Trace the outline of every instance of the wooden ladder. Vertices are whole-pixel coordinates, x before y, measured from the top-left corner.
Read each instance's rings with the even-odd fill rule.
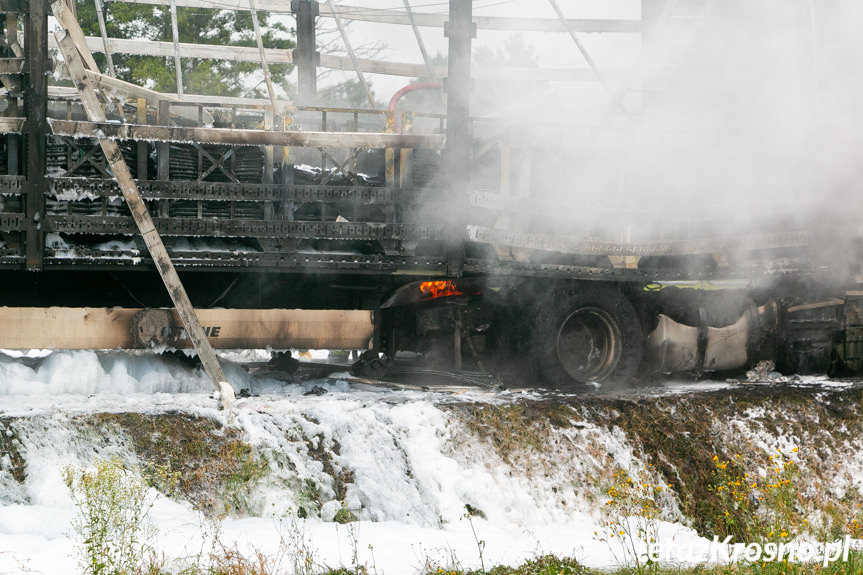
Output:
[[[99,142],[136,224],[200,359],[215,388],[220,407],[230,410],[234,395],[233,389],[227,381],[213,349],[205,333],[166,249],[116,142],[107,138],[99,138]],[[77,21],[63,0],[56,0],[52,5],[52,10],[64,32],[57,34],[57,41],[66,63],[72,80],[79,92],[83,107],[89,119],[94,122],[106,122],[106,114],[87,71],[98,74],[97,66],[86,44],[85,37]]]

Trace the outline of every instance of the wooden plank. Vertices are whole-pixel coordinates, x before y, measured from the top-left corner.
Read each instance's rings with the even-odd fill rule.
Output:
[[[353,310],[196,309],[210,344],[214,349],[367,349],[373,333],[372,311]],[[138,308],[17,308],[1,307],[0,312],[0,349],[134,349],[142,347],[134,341],[130,328],[134,317],[145,310]],[[181,349],[192,348],[191,342],[182,331],[176,330],[165,343],[170,347]],[[180,325],[178,314],[174,311],[174,325]]]
[[[144,98],[150,105],[157,106],[160,101],[167,101],[178,102],[181,100],[172,94],[167,94],[144,88],[128,82],[92,71],[86,69],[85,73],[93,87],[102,90],[120,91],[126,98]]]
[[[228,383],[212,347],[207,338],[145,204],[138,191],[116,141],[101,137],[99,143],[120,187],[127,205],[149,252],[196,350],[203,366],[212,381],[222,408],[230,409],[234,391]],[[79,44],[76,48],[73,36],[65,35],[57,39],[72,78],[81,95],[81,99],[85,112],[90,119],[99,122],[105,122],[105,113],[97,101],[95,91],[84,74],[86,60],[79,56],[79,50],[87,51],[85,46]],[[52,5],[56,15],[64,10],[63,0],[59,0]],[[77,21],[68,22],[58,18],[66,26],[77,28]],[[91,71],[97,71],[96,67],[91,67]]]
[[[68,5],[62,0],[57,0],[51,4],[52,11],[55,17],[66,31],[75,45],[78,46],[78,52],[84,63],[84,68],[96,72],[100,71],[91,53],[92,49],[88,50],[82,49],[86,45],[88,41],[80,27],[75,16],[69,9]],[[93,38],[94,42],[101,43],[101,38]]]
[[[378,148],[440,149],[446,137],[438,134],[424,135],[353,132],[279,132],[262,130],[142,125],[48,119],[52,134],[73,137],[101,137],[124,140],[191,142],[261,146],[266,145],[309,147]]]
[[[552,32],[566,32],[559,20],[536,18],[492,17],[474,16],[473,20],[479,29],[490,30]],[[411,25],[411,19],[405,11],[344,5],[340,4],[334,7],[341,19],[403,25]],[[568,19],[566,25],[572,30],[582,33],[639,33],[643,30],[641,20],[625,19]],[[449,16],[442,13],[426,13],[414,11],[413,16],[417,26],[443,28]],[[259,10],[268,12],[290,14],[290,3],[283,0],[257,0],[256,5]],[[210,0],[175,0],[178,7],[213,8],[215,4]],[[218,9],[249,10],[247,3],[243,0],[219,0]],[[169,7],[171,0],[121,0],[127,3],[155,5]],[[325,3],[319,5],[320,16],[333,17],[335,12]]]
[[[368,73],[414,77],[427,77],[429,72],[425,64],[418,64],[382,61],[362,58],[357,58],[357,64],[360,70]],[[320,67],[344,70],[354,70],[353,61],[348,57],[320,54]],[[446,74],[446,66],[433,66],[434,78],[443,78]]]
[[[22,74],[24,67],[24,58],[0,58],[0,75],[15,74]]]
[[[579,68],[562,69],[526,68],[485,68],[473,67],[472,77],[481,80],[504,80],[516,78],[520,81],[593,81],[597,78],[591,70]],[[179,48],[181,58],[213,59],[240,62],[260,62],[260,55],[257,48],[180,43]],[[427,77],[429,72],[425,64],[394,62],[357,58],[359,69],[365,73],[411,77]],[[143,42],[139,40],[109,39],[109,46],[113,53],[144,56],[173,57],[173,44],[169,42]],[[349,57],[321,54],[320,67],[343,70],[355,70],[354,65]],[[264,49],[269,64],[293,63],[292,50]],[[87,48],[93,52],[103,52],[102,39],[95,37],[86,37]],[[436,80],[446,76],[446,66],[433,66],[432,71]],[[620,76],[620,71],[611,70],[605,75],[610,78]]]
[[[183,58],[214,59],[239,62],[260,62],[260,56],[256,48],[237,46],[230,46],[186,43],[178,43],[179,56]],[[174,44],[170,42],[162,42],[109,38],[108,44],[112,53],[170,58],[174,58]],[[266,55],[268,62],[272,64],[289,64],[293,62],[291,50],[267,48]],[[101,38],[87,36],[86,41],[87,48],[92,52],[103,52]]]
[[[162,102],[171,102],[180,103],[184,101],[174,95],[158,92],[96,72],[86,70],[85,73],[92,86],[110,94],[116,96],[116,92],[120,92],[124,96],[120,99],[144,98],[150,105],[157,106]],[[199,117],[199,106],[192,107],[176,106],[172,109],[175,114],[197,122],[199,119],[203,119],[204,123],[213,123],[212,114],[204,109],[203,118]],[[195,99],[190,99],[189,103],[197,103]]]

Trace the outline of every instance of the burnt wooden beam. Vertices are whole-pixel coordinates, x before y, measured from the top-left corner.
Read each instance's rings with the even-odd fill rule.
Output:
[[[0,75],[15,74],[21,74],[24,69],[24,58],[0,58]]]
[[[258,146],[269,145],[308,147],[384,148],[440,149],[445,139],[443,135],[416,135],[356,132],[279,132],[262,130],[140,125],[103,122],[87,122],[50,119],[51,134],[78,138],[89,137],[129,140],[188,142]]]

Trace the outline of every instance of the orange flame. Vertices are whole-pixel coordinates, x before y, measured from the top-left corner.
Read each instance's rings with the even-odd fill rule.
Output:
[[[438,281],[432,281],[422,282],[419,287],[422,294],[422,299],[434,299],[442,297],[451,296],[464,295],[464,292],[459,290],[453,281],[449,280],[442,280]]]

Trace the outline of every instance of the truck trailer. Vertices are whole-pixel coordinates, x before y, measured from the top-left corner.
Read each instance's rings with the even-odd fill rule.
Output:
[[[581,39],[596,32],[637,36],[643,44],[639,59],[674,25],[708,26],[723,20],[714,2],[642,1],[639,19],[567,19],[553,1],[559,19],[473,17],[471,3],[452,0],[446,16],[379,9],[382,21],[445,28],[450,53],[445,67],[340,59],[315,53],[315,17],[360,18],[361,11],[303,0],[280,7],[264,2],[259,10],[288,11],[297,17],[297,48],[289,56],[259,44],[261,63],[288,56],[300,73],[296,100],[221,97],[159,92],[123,81],[98,64],[93,52],[155,53],[171,48],[87,35],[75,19],[75,1],[0,0],[5,33],[0,52],[4,105],[0,125],[0,349],[196,349],[217,386],[223,378],[212,349],[359,349],[356,371],[381,377],[400,357],[418,358],[427,369],[484,372],[565,390],[638,384],[669,374],[735,373],[769,359],[781,373],[851,375],[863,368],[863,275],[859,224],[859,178],[844,183],[845,205],[826,199],[800,217],[783,209],[789,201],[726,203],[721,198],[750,192],[708,177],[717,166],[728,165],[727,148],[717,144],[715,166],[673,166],[682,176],[663,183],[645,157],[655,146],[638,147],[654,96],[643,78],[611,81],[595,64]],[[587,127],[542,115],[487,117],[471,111],[475,82],[506,76],[525,82],[588,81],[608,99],[605,122]],[[569,36],[590,67],[578,70],[486,69],[471,65],[471,45],[477,29],[510,30],[518,22],[524,29]],[[433,80],[398,92],[388,109],[327,107],[315,100],[317,66],[400,74]],[[429,92],[446,103],[443,111],[401,110],[399,98],[414,91]],[[673,126],[646,129],[685,149],[702,145]],[[770,168],[784,178],[797,172],[778,161],[746,180],[757,188]],[[789,193],[806,182],[775,184]],[[194,0],[175,0],[178,8],[196,6]],[[825,204],[836,212],[823,217],[817,206]],[[174,41],[176,64],[185,56]]]

